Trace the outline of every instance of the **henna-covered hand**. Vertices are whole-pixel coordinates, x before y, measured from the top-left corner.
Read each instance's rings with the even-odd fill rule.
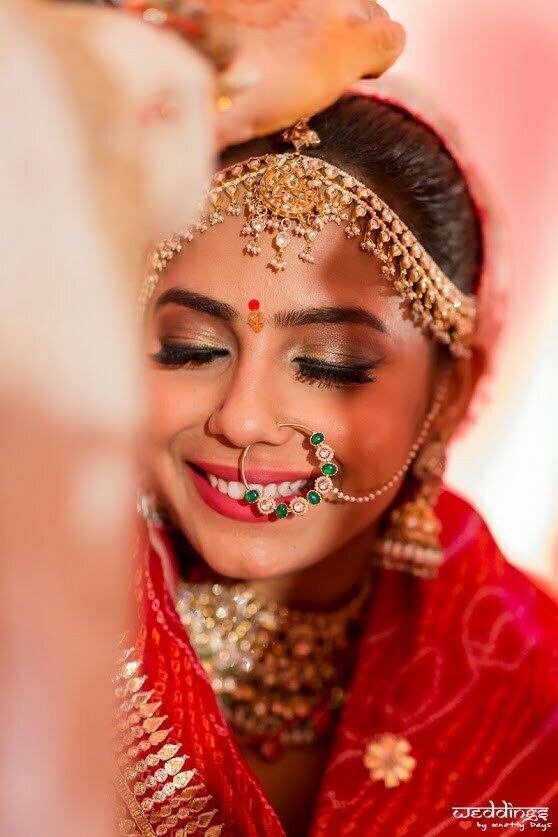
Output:
[[[207,6],[215,16],[227,20],[234,31],[238,49],[233,65],[250,68],[256,79],[252,86],[234,95],[231,108],[217,116],[217,144],[221,147],[284,128],[303,116],[308,116],[331,104],[349,85],[363,76],[380,76],[396,61],[405,44],[405,33],[400,24],[392,21],[383,7],[373,0],[287,0],[280,3],[275,0],[207,0]]]

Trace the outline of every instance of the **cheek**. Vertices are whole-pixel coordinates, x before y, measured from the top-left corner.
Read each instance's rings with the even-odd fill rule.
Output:
[[[410,429],[404,429],[401,422],[394,424],[387,415],[383,415],[381,406],[377,405],[369,411],[367,418],[363,419],[362,415],[358,416],[342,436],[336,449],[344,487],[350,493],[366,493],[387,481],[398,468],[407,448],[411,446],[410,437]]]
[[[401,421],[396,425],[375,414],[373,424],[369,421],[362,428],[362,433],[353,433],[340,451],[340,461],[350,481],[350,486],[355,493],[367,492],[378,487],[389,479],[398,469],[404,460],[413,442],[414,426],[405,427]]]
[[[384,483],[401,467],[418,435],[429,406],[429,365],[418,358],[416,362],[406,368],[397,367],[381,370],[376,383],[369,385],[368,391],[354,400],[343,416],[339,415],[339,421],[335,434],[338,440],[336,452],[349,487],[356,493],[368,491]]]
[[[148,419],[149,437],[159,448],[170,446],[174,438],[183,433],[204,425],[208,416],[208,410],[212,397],[210,387],[192,383],[187,385],[184,379],[184,373],[165,370],[152,370],[147,373]]]

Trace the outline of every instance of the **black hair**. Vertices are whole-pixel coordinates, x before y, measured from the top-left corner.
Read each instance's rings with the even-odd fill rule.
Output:
[[[357,95],[347,95],[314,117],[310,123],[319,133],[322,142],[318,148],[303,153],[322,158],[353,175],[375,191],[404,221],[437,264],[460,289],[467,293],[474,292],[482,261],[482,238],[478,215],[466,181],[460,169],[439,138],[426,126],[395,106]],[[228,149],[223,153],[223,164],[286,149],[277,135],[254,140]]]

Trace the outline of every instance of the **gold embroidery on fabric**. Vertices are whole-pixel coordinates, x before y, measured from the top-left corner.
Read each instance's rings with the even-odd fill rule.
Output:
[[[409,781],[417,763],[415,758],[410,755],[411,745],[406,738],[389,733],[385,733],[368,742],[363,758],[364,766],[369,770],[371,781],[383,781],[386,788],[396,787],[403,782]]]
[[[119,770],[115,768],[114,775],[114,782],[117,790],[125,806],[123,815],[119,813],[117,822],[119,834],[129,837],[136,837],[137,834],[141,837],[151,837],[155,834],[134,795],[130,790],[124,778]],[[133,820],[128,819],[128,814],[132,814]]]
[[[118,673],[115,679],[116,712],[114,749],[117,767],[114,778],[116,789],[125,806],[117,815],[118,834],[128,837],[161,837],[166,834],[173,837],[185,837],[192,834],[203,834],[207,837],[219,837],[224,826],[211,824],[218,813],[216,808],[208,810],[213,802],[196,769],[182,770],[189,757],[181,752],[182,744],[173,741],[170,728],[162,728],[167,716],[159,714],[161,702],[152,699],[155,692],[142,689],[147,679],[142,673],[142,663],[134,657],[134,649],[128,649],[120,656]]]

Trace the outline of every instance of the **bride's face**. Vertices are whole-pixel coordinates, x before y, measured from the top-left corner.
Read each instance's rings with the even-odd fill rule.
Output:
[[[217,573],[247,579],[271,577],[309,567],[375,525],[393,500],[400,486],[371,503],[335,503],[324,500],[301,517],[265,517],[244,501],[238,462],[244,446],[252,445],[246,461],[247,480],[282,499],[305,492],[320,470],[306,436],[293,428],[277,428],[280,422],[300,423],[322,433],[335,452],[340,471],[333,481],[349,494],[367,493],[385,483],[405,460],[430,407],[437,376],[433,343],[412,323],[406,304],[389,286],[375,259],[364,253],[338,227],[326,228],[314,242],[316,263],[310,266],[298,259],[294,241],[286,251],[287,270],[275,275],[267,265],[273,256],[270,240],[265,238],[260,256],[244,255],[239,218],[228,221],[194,238],[165,270],[146,315],[146,342],[150,409],[146,459],[148,479],[157,496],[197,552]],[[256,298],[266,321],[258,334],[248,324],[249,302]]]

